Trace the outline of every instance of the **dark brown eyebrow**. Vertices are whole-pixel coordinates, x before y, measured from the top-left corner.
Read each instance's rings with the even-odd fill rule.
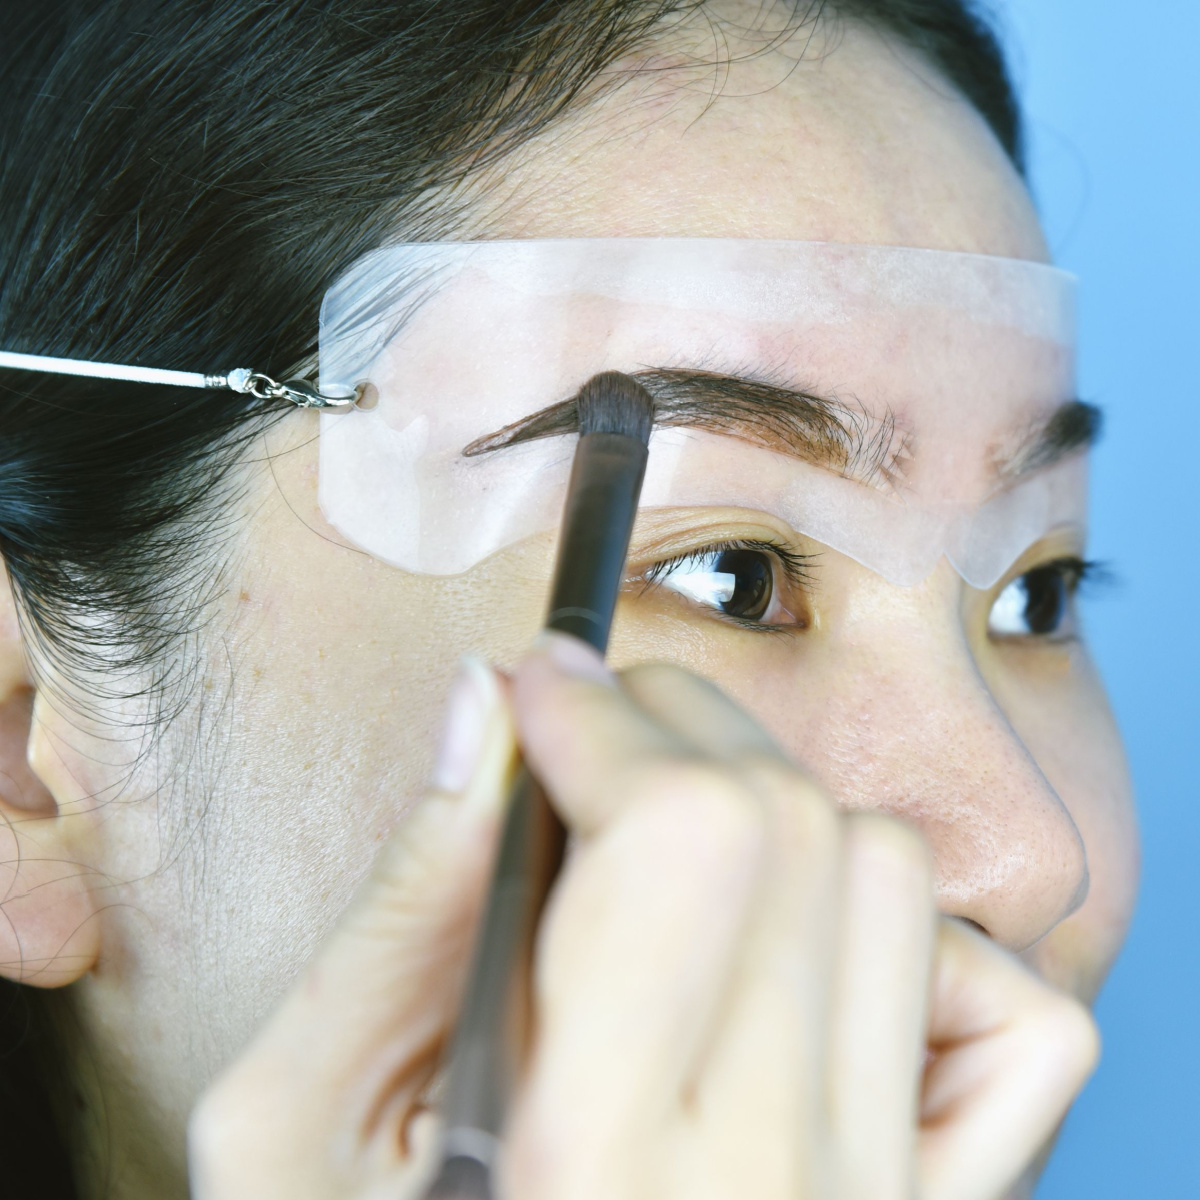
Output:
[[[655,400],[655,427],[692,427],[729,435],[778,452],[785,453],[859,481],[887,485],[902,469],[908,443],[890,414],[878,419],[861,408],[807,391],[745,377],[695,369],[665,368],[639,371],[633,374]],[[550,406],[471,443],[461,452],[470,458],[524,442],[573,432],[577,427],[576,401],[573,397]]]
[[[1004,478],[1012,479],[1052,465],[1079,450],[1091,447],[1099,440],[1103,429],[1103,414],[1097,406],[1075,399],[1063,403],[1043,422],[1031,429],[1015,448],[1000,456],[996,464],[999,472]]]
[[[908,436],[898,428],[890,412],[878,419],[862,408],[806,390],[783,386],[754,378],[688,368],[656,368],[633,373],[655,400],[655,424],[659,427],[693,427],[721,433],[795,457],[862,482],[888,486],[901,477],[912,449]],[[1103,427],[1102,411],[1094,405],[1075,399],[1066,402],[994,459],[999,476],[1011,480],[1051,465],[1097,442]],[[578,423],[575,397],[547,407],[469,444],[461,453],[471,458],[532,440],[575,432]]]

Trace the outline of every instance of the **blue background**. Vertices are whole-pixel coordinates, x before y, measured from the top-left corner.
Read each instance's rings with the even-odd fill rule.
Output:
[[[1200,308],[1195,299],[1200,267],[1200,0],[992,0],[1029,118],[1031,180],[1056,260],[1082,277],[1081,388],[1107,410],[1107,435],[1095,458],[1093,555],[1112,561],[1120,582],[1086,604],[1087,627],[1125,735],[1141,804],[1144,838],[1144,886],[1131,938],[1097,1006],[1106,1045],[1101,1067],[1069,1119],[1037,1200],[1200,1197],[1200,1024],[1196,1014],[1200,967],[1197,891],[1200,884],[1200,812],[1194,780],[1200,628],[1192,610],[1200,591],[1197,557],[1198,498],[1196,460],[1200,453]]]

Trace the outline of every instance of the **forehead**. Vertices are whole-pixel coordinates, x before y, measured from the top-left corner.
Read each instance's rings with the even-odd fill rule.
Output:
[[[529,143],[498,175],[481,177],[475,233],[488,237],[698,236],[771,238],[919,246],[1044,261],[1045,245],[1026,187],[978,113],[912,50],[849,22],[832,41],[817,38],[800,61],[798,45],[744,54],[715,72],[685,55],[674,70],[656,57],[645,74],[631,71],[596,102]]]

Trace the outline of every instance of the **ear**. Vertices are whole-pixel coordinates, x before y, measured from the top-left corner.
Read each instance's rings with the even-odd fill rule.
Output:
[[[35,697],[7,572],[0,572],[0,976],[35,986],[56,987],[72,982],[92,968],[98,955],[100,935],[96,904],[89,883],[91,873],[74,860],[70,824],[82,818],[63,815],[53,795],[30,767],[28,756]]]

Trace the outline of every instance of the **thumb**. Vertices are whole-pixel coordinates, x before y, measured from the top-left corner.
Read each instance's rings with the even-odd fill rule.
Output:
[[[1043,982],[1021,962],[960,921],[944,917],[940,925],[932,992],[928,1043],[933,1056],[924,1074],[919,1141],[919,1194],[923,1200],[994,1200],[1005,1195],[1052,1135],[1097,1062],[1099,1044],[1095,1024],[1083,1004]]]
[[[476,660],[466,660],[453,687],[433,789],[391,836],[357,898],[249,1048],[206,1094],[191,1123],[193,1166],[199,1184],[208,1166],[221,1175],[238,1161],[264,1171],[270,1196],[293,1164],[312,1163],[319,1146],[380,1144],[400,1155],[406,1126],[431,1075],[457,1009],[515,755],[513,731],[501,685],[492,670]],[[197,1187],[198,1194],[224,1195],[222,1187]]]

